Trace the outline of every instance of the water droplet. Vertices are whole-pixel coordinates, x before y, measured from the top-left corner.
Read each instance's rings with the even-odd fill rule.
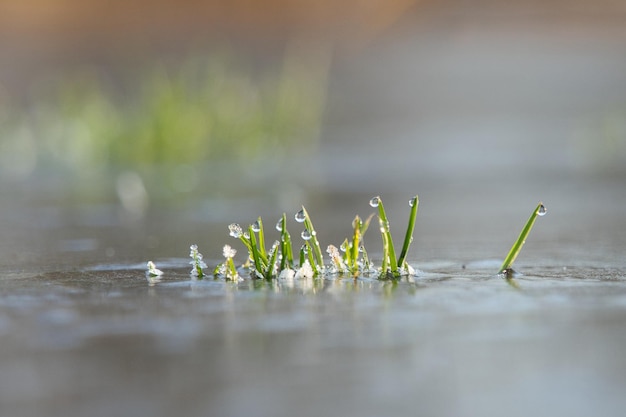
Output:
[[[303,223],[305,220],[305,214],[304,209],[301,209],[301,210],[297,212],[295,216],[295,220],[300,223]]]
[[[308,248],[306,244],[305,244],[301,246],[301,249],[300,249],[303,254],[306,255],[308,254]]]
[[[380,203],[380,198],[381,197],[377,196],[371,199],[369,203],[371,207],[378,207]]]
[[[310,240],[312,236],[311,232],[307,229],[306,229],[302,231],[301,235],[302,239],[306,240]]]
[[[417,201],[417,196],[414,197],[409,200],[409,205],[410,207],[414,207]]]
[[[358,251],[361,253],[363,253],[365,249],[363,245],[360,245]]]
[[[342,252],[346,252],[347,248],[346,242],[345,242],[340,245],[340,249]]]
[[[253,232],[257,232],[257,234],[260,230],[261,229],[259,221],[257,219],[251,226]]]
[[[537,213],[539,216],[543,216],[545,215],[547,211],[546,207],[542,204],[540,204],[539,209],[538,207]]]
[[[277,231],[281,232],[283,231],[282,224],[282,219],[278,221],[275,227]]]

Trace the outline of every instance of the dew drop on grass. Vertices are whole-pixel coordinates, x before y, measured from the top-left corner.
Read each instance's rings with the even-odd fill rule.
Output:
[[[380,198],[381,197],[377,196],[371,199],[369,203],[371,207],[378,207],[380,203]]]
[[[278,221],[275,227],[277,231],[281,232],[283,231],[282,224],[282,219]]]
[[[307,229],[306,229],[302,231],[301,235],[302,239],[307,241],[311,239],[312,235],[310,231]]]
[[[414,197],[409,200],[409,205],[410,207],[414,207],[416,203],[417,199],[417,197]]]
[[[347,248],[347,246],[345,242],[340,245],[340,249],[342,252],[346,252]]]
[[[258,220],[254,222],[251,227],[253,232],[259,232],[261,228],[260,225],[259,221]]]
[[[301,210],[297,212],[295,216],[295,220],[300,223],[303,223],[305,220],[305,214],[304,209],[301,209]]]
[[[545,215],[547,211],[546,207],[542,204],[541,204],[537,211],[537,213],[539,216],[543,216]]]

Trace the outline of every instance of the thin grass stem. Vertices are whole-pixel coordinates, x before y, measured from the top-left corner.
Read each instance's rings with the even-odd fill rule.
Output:
[[[270,258],[266,268],[265,275],[264,273],[265,277],[266,280],[270,280],[272,279],[274,275],[274,271],[278,252],[279,242],[275,242],[270,251]]]
[[[383,238],[384,254],[384,258],[388,258],[389,268],[394,275],[398,274],[398,264],[396,256],[393,242],[390,230],[390,226],[384,207],[381,197],[377,197],[378,201],[378,210],[381,232]],[[383,268],[383,273],[386,273],[386,268]]]
[[[318,269],[323,269],[324,265],[323,257],[320,245],[318,240],[316,236],[316,232],[314,228],[310,217],[307,211],[303,205],[302,210],[304,214],[305,218],[304,223],[305,227],[309,232],[311,236],[311,240],[313,249],[315,256]]]
[[[546,208],[541,201],[534,210],[525,225],[514,244],[511,248],[500,269],[498,274],[502,274],[510,270],[510,269],[520,252],[525,242],[527,237],[535,222],[537,216],[543,216],[546,212]]]
[[[255,225],[258,230],[258,245],[259,251],[262,255],[263,258],[267,260],[268,256],[267,257],[267,252],[265,246],[264,230],[263,223],[261,217],[258,217],[258,218]]]
[[[418,208],[419,202],[418,196],[416,194],[410,201],[411,210],[410,213],[409,220],[400,256],[397,263],[401,267],[403,267],[405,262],[406,256],[408,252],[409,247],[413,238],[413,234],[415,223],[416,216]]]
[[[308,250],[306,245],[302,245],[299,252],[299,267],[302,268],[305,262]]]
[[[311,247],[311,245],[309,241],[307,241],[306,244],[308,250],[307,251],[308,259],[314,274],[315,275],[319,275],[320,271],[320,267],[316,264],[314,257],[313,251]]]
[[[293,253],[291,239],[286,227],[286,215],[284,212],[279,223],[281,235],[280,242],[281,257],[280,268],[281,271],[285,269],[286,267],[293,268]]]
[[[251,252],[255,266],[254,265],[257,275],[264,276],[264,265],[262,262],[259,251],[257,246],[256,237],[252,226],[249,226],[249,232],[250,240]]]

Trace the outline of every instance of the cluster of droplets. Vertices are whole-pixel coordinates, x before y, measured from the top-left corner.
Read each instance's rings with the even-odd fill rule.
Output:
[[[327,252],[331,258],[332,266],[332,272],[342,273],[347,271],[347,268],[343,260],[343,258],[339,250],[336,246],[330,244],[327,248]]]
[[[229,245],[225,245],[223,248],[223,255],[227,260],[229,259],[233,259],[237,252],[236,249],[233,248]]]
[[[243,231],[240,225],[235,223],[228,225],[229,231],[229,235],[235,238],[241,238],[243,235]]]

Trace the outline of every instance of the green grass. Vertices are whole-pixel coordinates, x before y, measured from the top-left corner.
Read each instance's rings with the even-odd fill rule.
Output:
[[[418,196],[414,196],[408,203],[411,208],[407,227],[400,255],[397,259],[392,236],[391,234],[389,221],[386,214],[382,200],[379,195],[370,200],[370,205],[378,209],[379,223],[383,244],[383,258],[381,270],[381,277],[398,277],[404,274],[410,274],[410,267],[406,261],[406,257],[408,250],[413,238],[413,233],[419,200]]]
[[[251,278],[269,281],[280,279],[323,277],[334,275],[350,275],[356,278],[373,273],[381,280],[396,280],[403,276],[416,275],[415,270],[408,264],[407,257],[413,237],[419,201],[418,196],[409,199],[410,213],[399,256],[397,256],[390,228],[389,220],[381,198],[377,196],[370,200],[370,206],[377,209],[382,242],[382,259],[380,267],[376,268],[371,262],[364,244],[364,236],[374,215],[373,213],[364,222],[357,214],[352,223],[352,239],[345,239],[339,249],[333,245],[328,246],[327,251],[330,258],[330,265],[324,264],[319,241],[309,213],[304,206],[295,216],[296,222],[305,226],[301,234],[303,242],[298,253],[298,265],[294,260],[293,244],[291,236],[287,229],[287,217],[284,212],[275,227],[280,235],[268,251],[265,243],[266,235],[261,217],[244,229],[239,225],[234,223],[228,226],[230,236],[240,240],[248,252],[247,261],[238,269],[233,261],[236,251],[228,245],[224,246],[223,253],[226,261],[214,268],[214,276],[237,282],[242,279],[240,271],[247,270]],[[515,273],[512,266],[520,252],[538,216],[543,216],[546,212],[545,206],[540,202],[532,213],[504,261],[498,273],[504,275],[514,288],[519,288],[512,278]],[[196,245],[191,245],[190,250],[192,268],[191,275],[202,279],[206,265]],[[160,273],[152,262],[148,262],[148,275],[153,276]]]
[[[151,64],[132,73],[104,74],[96,68],[64,73],[56,77],[50,75],[48,83],[34,84],[24,105],[20,100],[0,100],[0,148],[20,150],[19,157],[35,165],[22,175],[50,170],[73,177],[81,176],[74,186],[87,193],[96,188],[85,185],[91,180],[106,189],[105,180],[114,186],[116,173],[132,171],[141,177],[151,197],[166,199],[178,193],[200,192],[198,179],[184,183],[185,173],[191,172],[198,177],[217,162],[228,164],[235,172],[246,164],[261,161],[269,155],[274,159],[285,157],[295,149],[302,155],[316,148],[327,88],[327,62],[325,57],[311,58],[306,51],[288,50],[281,61],[262,65],[222,54],[203,57],[190,57],[175,65]]]
[[[245,265],[251,277],[269,280],[277,279],[286,271],[294,271],[295,277],[322,276],[333,274],[349,274],[355,277],[375,270],[380,279],[395,278],[414,273],[406,258],[413,236],[418,200],[416,195],[410,201],[411,210],[400,257],[396,258],[391,235],[388,226],[389,222],[380,198],[371,199],[370,205],[377,207],[383,239],[383,260],[380,268],[375,269],[369,258],[364,242],[364,236],[374,215],[370,215],[365,221],[357,215],[352,223],[352,239],[345,239],[339,250],[333,245],[329,245],[327,251],[330,257],[330,264],[326,266],[318,237],[310,215],[304,206],[295,215],[296,222],[303,225],[304,229],[300,235],[303,241],[298,254],[298,266],[295,265],[292,238],[287,229],[287,217],[284,213],[275,226],[280,236],[268,252],[265,243],[265,231],[262,219],[260,217],[245,230],[238,224],[229,225],[230,235],[240,240],[248,251],[248,261]],[[240,278],[232,261],[233,254],[228,244],[224,248],[225,263],[221,264],[214,270],[214,274],[229,279]]]
[[[512,266],[526,241],[527,237],[533,226],[537,217],[545,215],[546,209],[544,205],[540,202],[535,209],[534,209],[524,227],[520,233],[517,239],[511,248],[502,265],[499,270],[498,274],[503,274],[509,277],[513,276],[515,272],[513,271]]]

